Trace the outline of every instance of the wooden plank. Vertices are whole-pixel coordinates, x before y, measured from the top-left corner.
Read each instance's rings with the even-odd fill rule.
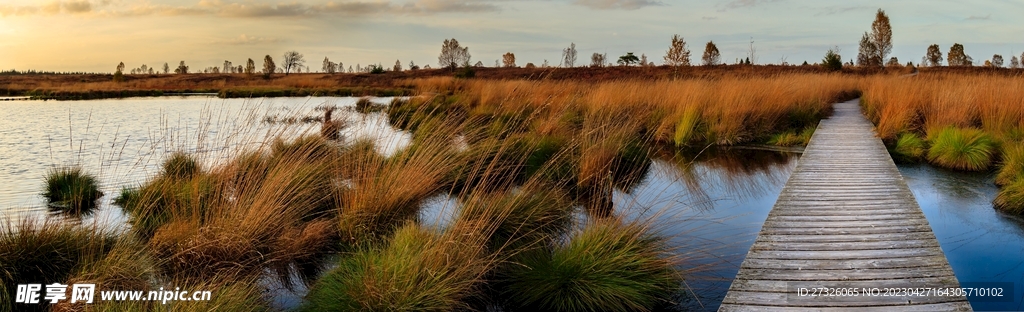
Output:
[[[798,297],[794,285],[833,287],[841,285],[887,287],[958,287],[959,283],[918,204],[879,139],[874,136],[871,123],[862,116],[855,101],[835,104],[835,114],[820,123],[743,262],[719,311],[970,311],[971,307],[964,297],[921,296],[815,297]]]

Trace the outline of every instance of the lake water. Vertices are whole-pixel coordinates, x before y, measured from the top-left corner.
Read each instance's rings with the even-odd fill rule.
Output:
[[[96,212],[82,220],[116,228],[126,224],[120,209],[110,204],[121,186],[135,186],[154,176],[169,151],[185,151],[197,154],[205,164],[214,164],[242,149],[259,147],[271,136],[293,137],[309,131],[319,132],[318,123],[269,123],[264,121],[323,116],[315,107],[323,105],[353,107],[357,98],[281,98],[252,100],[203,97],[167,97],[82,101],[0,101],[0,222],[28,217],[53,218],[41,196],[44,173],[55,165],[77,164],[99,177],[104,195]],[[668,236],[685,261],[687,295],[680,299],[680,309],[716,311],[800,154],[735,148],[707,151],[698,156],[681,156],[665,150],[655,159],[643,181],[628,192],[615,192],[614,201],[617,211],[631,218],[653,219],[660,233]],[[1007,216],[993,210],[990,203],[997,190],[989,174],[965,174],[936,169],[929,166],[898,166],[917,198],[960,282],[1015,282],[1014,302],[971,302],[976,310],[1020,310],[1024,283],[1024,223],[1019,218]],[[388,154],[408,143],[409,134],[391,128],[382,114],[361,115],[344,109],[335,115],[345,120],[344,138],[371,137],[378,141],[381,153]],[[429,200],[421,215],[425,223],[444,223],[442,214],[450,213],[458,203],[443,195]],[[281,293],[275,300],[280,306],[294,306],[301,296]],[[388,103],[389,98],[378,98],[373,102]]]

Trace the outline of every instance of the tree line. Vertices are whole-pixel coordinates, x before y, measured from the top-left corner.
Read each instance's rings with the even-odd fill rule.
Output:
[[[835,47],[828,50],[820,65],[830,70],[838,70],[845,66],[875,67],[902,66],[896,57],[889,57],[893,47],[890,18],[879,8],[869,30],[861,37],[856,59],[843,64],[839,48]],[[201,73],[242,73],[251,75],[260,74],[267,76],[276,73],[288,74],[293,73],[311,72],[302,53],[289,51],[283,55],[281,64],[277,65],[269,54],[264,57],[262,69],[257,70],[253,59],[248,59],[245,65],[234,65],[226,59],[222,65],[204,68]],[[462,45],[454,38],[444,40],[438,59],[438,67],[453,70],[460,68],[483,67],[482,60],[471,65],[472,56],[468,47]],[[399,59],[389,69],[378,63],[364,67],[359,64],[347,66],[324,57],[320,72],[329,74],[342,73],[383,73],[387,71],[417,70],[422,68],[411,61],[406,68]],[[613,62],[606,53],[593,53],[590,58],[589,67],[624,66],[656,66],[644,53],[639,56],[627,51]],[[691,53],[684,38],[676,33],[670,38],[669,48],[663,57],[663,65],[676,67],[691,66]],[[973,66],[974,59],[965,52],[962,44],[954,43],[945,57],[947,66]],[[712,40],[705,44],[699,65],[712,66],[723,64],[721,52]],[[928,66],[942,66],[943,56],[937,43],[928,47],[919,65]],[[578,65],[578,51],[574,42],[563,50],[557,66],[570,68]],[[165,62],[160,69],[144,66],[130,70],[129,74],[168,74],[173,71]],[[519,66],[514,52],[507,52],[494,62],[495,67],[514,68]],[[736,58],[736,64],[752,64],[757,61],[752,38],[749,51],[745,59]],[[1004,57],[996,53],[990,60],[986,60],[984,66],[1004,67]],[[1006,67],[1013,68],[1024,68],[1024,52],[1020,57],[1012,56]],[[182,60],[173,72],[177,74],[190,74],[189,67]],[[124,72],[124,64],[120,62],[115,73],[115,79]],[[539,66],[528,62],[524,68],[533,68]],[[540,67],[551,67],[545,59]],[[788,65],[783,57],[780,65]],[[422,69],[430,69],[430,65],[424,65]],[[908,62],[907,66],[913,66],[913,62]]]

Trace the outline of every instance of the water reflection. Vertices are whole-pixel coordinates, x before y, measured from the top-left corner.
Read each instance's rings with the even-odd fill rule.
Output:
[[[1023,308],[1024,286],[1024,221],[1017,217],[1001,213],[992,208],[991,202],[998,190],[994,184],[992,174],[953,172],[924,165],[898,165],[899,169],[917,199],[960,283],[971,282],[1012,282],[1015,286],[1012,302],[987,302],[971,300],[972,307],[977,311],[1008,310],[1019,310]]]
[[[389,128],[383,130],[378,116],[366,116],[355,112],[356,98],[323,97],[256,99],[220,99],[208,97],[160,97],[60,102],[28,101],[1,102],[5,120],[0,125],[0,218],[0,222],[29,218],[57,218],[73,220],[77,218],[49,212],[41,194],[46,170],[55,166],[79,165],[88,173],[97,176],[103,196],[93,214],[83,216],[81,222],[97,222],[106,227],[118,228],[125,224],[125,217],[119,208],[111,203],[122,186],[139,186],[157,173],[164,158],[174,151],[183,151],[194,155],[207,167],[220,163],[244,150],[265,147],[273,137],[290,138],[305,134],[319,134],[320,123],[269,123],[267,119],[319,117],[323,115],[314,108],[326,105],[343,108],[337,116],[350,124],[343,134],[353,139],[363,138],[364,133],[373,133],[383,153],[389,153],[409,143],[409,134]],[[376,103],[389,103],[390,98],[372,99]]]
[[[617,192],[615,198],[615,208],[630,219],[654,219],[659,233],[671,237],[671,243],[685,259],[687,293],[679,298],[681,310],[716,310],[724,297],[732,280],[796,163],[796,153],[736,148],[726,149],[710,149],[698,154],[679,153],[669,149],[660,152],[642,183],[629,193]]]

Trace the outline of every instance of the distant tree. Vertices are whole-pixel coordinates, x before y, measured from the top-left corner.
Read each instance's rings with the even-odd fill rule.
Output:
[[[153,75],[154,74],[154,70],[153,68],[149,68],[148,73],[149,75]]]
[[[702,64],[706,66],[713,65],[717,65],[721,63],[721,56],[719,51],[717,47],[713,42],[714,41],[709,41],[706,46],[704,53],[702,57]]]
[[[1012,56],[1010,60],[1009,67],[1013,69],[1017,69],[1021,67],[1020,62],[1017,56]]]
[[[175,70],[175,73],[178,74],[188,74],[188,71],[189,67],[185,65],[185,62],[181,60],[178,66]]]
[[[350,65],[348,69],[348,73],[354,73],[353,69],[354,68]]]
[[[393,67],[392,70],[396,72],[399,72],[403,70],[402,65],[402,63],[398,60],[396,60],[396,62]]]
[[[958,43],[954,43],[950,48],[950,50],[947,54],[947,62],[948,66],[973,66],[973,60],[970,56],[965,53],[963,45]]]
[[[428,70],[432,69],[431,68],[429,64],[425,64],[427,65],[424,65],[423,69]]]
[[[250,75],[255,74],[256,70],[254,60],[250,58],[249,58],[246,63],[244,70],[244,73]]]
[[[593,53],[591,59],[591,67],[603,67],[605,63],[606,55],[605,55],[598,53]]]
[[[639,60],[640,64],[640,66],[647,66],[648,62],[647,58],[645,54],[642,54]]]
[[[223,72],[226,73],[233,73],[234,69],[234,67],[230,61],[226,60],[225,60],[223,64]]]
[[[666,65],[675,66],[690,66],[690,51],[686,47],[686,43],[684,39],[677,34],[672,36],[670,49],[668,50],[664,59]]]
[[[990,60],[985,60],[984,63],[984,67],[992,67],[992,64]]]
[[[892,32],[889,18],[881,8],[876,13],[876,17],[871,27],[871,39],[875,49],[875,59],[880,61],[885,59],[892,50]]]
[[[515,60],[515,56],[512,52],[508,52],[504,54],[503,55],[503,66],[507,68],[512,68],[516,67]]]
[[[751,65],[751,62],[752,58],[756,63],[756,49],[753,44],[754,44],[754,40],[751,36],[750,40],[748,52],[748,55],[745,61],[746,66],[747,65]]]
[[[892,57],[887,61],[886,65],[887,67],[890,66],[899,66],[900,64],[897,58],[896,57]]]
[[[839,48],[837,46],[828,50],[825,55],[822,61],[822,66],[825,70],[832,71],[838,71],[842,69],[842,64],[840,52]]]
[[[450,39],[446,39],[443,43],[441,52],[438,58],[439,66],[448,68],[453,71],[460,65],[469,63],[471,56],[468,51],[468,47],[462,47],[454,37]]]
[[[214,74],[217,74],[221,73],[220,68],[216,66],[214,66],[210,68],[210,72]]]
[[[473,67],[482,67],[485,65],[481,62],[483,61],[479,61],[475,63]]]
[[[274,61],[270,55],[266,55],[264,59],[263,68],[262,72],[265,77],[268,77],[276,71],[277,67]]]
[[[629,66],[635,63],[639,62],[639,58],[632,53],[634,52],[627,52],[627,54],[619,57],[617,63],[621,66]]]
[[[1003,57],[999,54],[994,54],[991,62],[993,67],[995,67],[999,68],[1003,67],[1004,61]]]
[[[330,61],[328,57],[325,56],[325,57],[322,63],[322,72],[324,73],[333,74],[335,69],[335,65]]]
[[[749,57],[747,57],[744,62],[745,65],[751,65],[751,62]]]
[[[125,64],[122,62],[120,62],[116,67],[116,71],[114,72],[123,72],[125,68]]]
[[[242,65],[238,65],[235,70],[236,73],[243,73],[244,71],[244,66]]]
[[[548,60],[544,59],[542,63],[541,68],[548,68],[549,66]]]
[[[419,70],[420,68],[419,66],[415,65],[413,61],[410,61],[409,66],[409,70],[414,70],[412,71]]]
[[[563,50],[562,57],[563,58],[562,63],[566,67],[574,67],[575,63],[577,59],[577,52],[575,44],[571,42],[570,46]]]
[[[305,64],[304,56],[302,54],[296,51],[289,51],[284,53],[283,58],[283,66],[284,72],[287,76],[290,72],[301,69],[299,68]]]
[[[374,65],[372,64],[368,66],[369,72],[369,73],[374,74],[381,74],[385,73],[385,70],[381,64]]]
[[[165,74],[169,74],[170,70],[168,63],[165,62],[163,65],[163,73]]]
[[[525,68],[530,69],[536,68],[536,66],[532,63],[527,63],[525,66]]]
[[[120,82],[124,80],[123,74],[124,64],[125,63],[121,62],[116,66],[116,69],[113,75],[113,81],[116,82]]]
[[[932,67],[941,66],[942,60],[942,54],[938,45],[936,44],[931,44],[927,49],[925,57],[927,61],[926,65]]]
[[[869,33],[865,32],[863,35],[859,45],[859,51],[857,57],[857,63],[859,66],[870,67],[879,67],[882,65],[881,60],[878,56],[877,48]]]
[[[144,74],[148,72],[149,70],[148,66],[144,64],[140,66],[139,74]]]

